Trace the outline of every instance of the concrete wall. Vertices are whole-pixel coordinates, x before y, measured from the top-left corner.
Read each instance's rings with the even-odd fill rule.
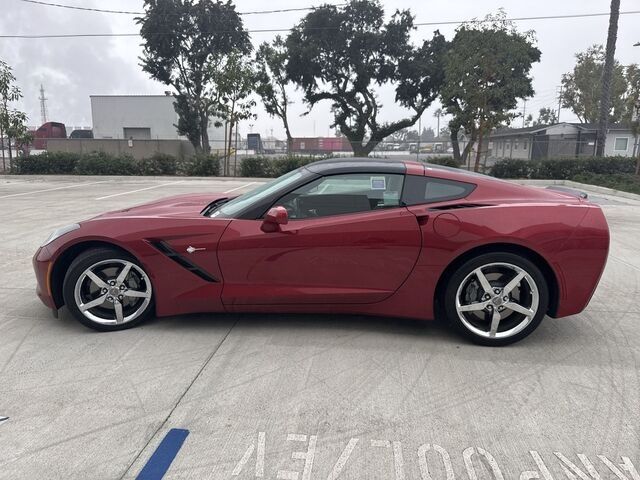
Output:
[[[182,140],[133,140],[130,144],[128,140],[106,139],[48,139],[48,151],[55,152],[89,153],[97,151],[101,151],[115,155],[126,154],[130,155],[137,159],[147,158],[151,156],[155,153],[163,153],[172,155],[179,159],[192,156],[195,152],[194,148],[188,141]]]

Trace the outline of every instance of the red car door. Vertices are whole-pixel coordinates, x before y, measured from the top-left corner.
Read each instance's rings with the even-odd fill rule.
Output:
[[[420,252],[422,237],[415,217],[405,207],[393,208],[293,220],[276,232],[261,231],[262,220],[233,220],[222,236],[218,248],[219,261],[224,281],[222,300],[226,305],[252,305],[350,303],[373,303],[387,298],[398,289],[412,271]]]

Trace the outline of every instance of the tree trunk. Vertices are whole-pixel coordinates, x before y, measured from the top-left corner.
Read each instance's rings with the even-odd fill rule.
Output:
[[[620,5],[620,0],[611,0],[610,15],[608,32],[602,81],[602,88],[600,100],[599,116],[596,147],[596,156],[600,157],[604,155],[605,146],[609,115],[611,96],[611,83],[613,74],[615,58],[615,52],[617,36]]]
[[[354,157],[367,157],[370,151],[367,151],[365,144],[364,146],[361,139],[358,140],[347,137],[350,142]]]
[[[209,117],[205,114],[201,114],[200,117],[201,139],[201,144],[202,152],[207,155],[210,153],[211,149],[209,142],[208,128],[209,124]]]
[[[636,168],[635,173],[636,175],[640,175],[640,147],[638,143],[639,139],[637,133],[635,136],[634,155],[636,158]]]
[[[233,144],[233,137],[234,121],[229,121],[229,127],[228,146],[225,158],[225,162],[226,168],[225,175],[228,176],[230,175],[230,166],[231,152]]]
[[[459,143],[458,136],[459,128],[456,128],[451,130],[450,135],[453,151],[454,156],[454,160],[460,164],[462,164],[462,158],[461,156]]]
[[[475,135],[474,135],[470,137],[470,138],[462,153],[462,164],[465,165],[467,164],[467,160],[469,157],[471,150],[472,150],[476,140]]]
[[[7,138],[8,142],[9,164],[9,169],[12,174],[13,172],[13,158],[12,153],[11,138],[9,135]]]
[[[478,141],[478,146],[476,154],[475,162],[474,167],[474,172],[478,172],[479,170],[480,163],[482,152],[484,136],[484,132],[482,130],[479,132]]]
[[[3,173],[7,172],[6,171],[6,168],[4,140],[4,133],[2,125],[0,125],[0,146],[2,153],[2,157]]]
[[[293,145],[293,139],[289,126],[288,120],[285,113],[282,119],[285,130],[287,141],[287,154],[291,156]]]
[[[368,157],[369,155],[382,140],[374,140],[370,139],[366,144],[363,144],[362,140],[351,141],[352,147],[354,153],[354,157]]]

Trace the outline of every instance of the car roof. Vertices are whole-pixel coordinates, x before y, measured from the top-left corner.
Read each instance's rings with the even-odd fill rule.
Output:
[[[348,172],[394,173],[405,174],[407,170],[406,162],[399,160],[373,159],[369,158],[357,158],[347,158],[343,159],[335,158],[323,160],[306,165],[306,168],[313,173],[321,175],[330,175]]]

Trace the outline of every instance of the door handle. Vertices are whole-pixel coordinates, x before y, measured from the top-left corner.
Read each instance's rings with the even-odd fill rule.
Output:
[[[430,214],[425,213],[423,214],[415,214],[417,221],[420,226],[423,226],[427,224],[428,223],[429,215]]]

